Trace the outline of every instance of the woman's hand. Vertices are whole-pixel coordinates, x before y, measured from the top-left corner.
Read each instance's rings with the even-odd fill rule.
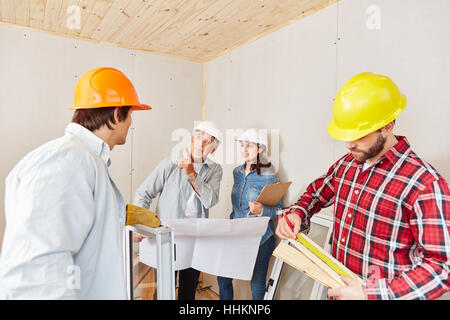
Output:
[[[257,215],[261,214],[263,210],[263,206],[260,202],[254,201],[249,201],[249,205],[250,211],[249,215]]]

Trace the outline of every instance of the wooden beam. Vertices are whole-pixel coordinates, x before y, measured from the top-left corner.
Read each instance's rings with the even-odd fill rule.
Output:
[[[201,120],[204,121],[205,121],[205,102],[206,84],[206,63],[202,63],[202,109]]]

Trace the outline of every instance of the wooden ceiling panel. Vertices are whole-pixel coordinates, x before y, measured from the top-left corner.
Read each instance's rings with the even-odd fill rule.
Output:
[[[29,8],[29,24],[26,26],[40,30],[42,30],[45,13],[46,4],[46,0],[37,0],[35,1],[30,1]]]
[[[128,48],[153,52],[201,62],[208,61],[224,53],[261,37],[339,0],[168,0],[0,0],[0,23],[11,25],[12,24],[55,34],[115,45]],[[67,22],[75,13],[69,10],[73,5],[78,8],[80,28],[69,28]]]

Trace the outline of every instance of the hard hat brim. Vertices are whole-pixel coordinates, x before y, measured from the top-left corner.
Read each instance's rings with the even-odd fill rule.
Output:
[[[328,126],[328,132],[331,137],[337,140],[346,142],[350,142],[355,141],[368,135],[373,132],[377,131],[396,119],[400,115],[404,109],[404,106],[398,110],[391,117],[368,128],[364,130],[356,129],[343,129],[337,125],[334,119],[331,120]]]
[[[135,110],[152,110],[152,107],[148,106],[150,105],[143,104],[138,105],[132,106],[132,109]]]
[[[366,131],[355,130],[351,129],[343,129],[339,127],[338,127],[335,123],[333,119],[329,124],[328,128],[328,132],[331,137],[337,140],[346,142],[355,141],[371,133],[372,132],[370,129]]]
[[[86,109],[102,108],[109,107],[122,107],[124,106],[110,105],[105,105],[103,106],[95,106],[77,107],[70,107],[69,110]],[[132,110],[153,110],[151,109],[153,108],[148,105],[144,104],[140,104],[138,105],[134,105],[132,106]]]

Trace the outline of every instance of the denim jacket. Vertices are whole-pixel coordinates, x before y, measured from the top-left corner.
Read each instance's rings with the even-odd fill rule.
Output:
[[[276,183],[278,180],[272,168],[261,168],[261,175],[258,175],[256,171],[251,171],[246,177],[245,172],[245,164],[233,169],[234,183],[231,196],[233,209],[229,219],[244,218],[248,217],[249,209],[250,211],[248,201],[256,201],[260,193],[265,185]],[[282,207],[281,200],[275,207],[263,206],[262,216],[268,216],[272,218],[276,218],[276,210]],[[272,219],[270,219],[267,229],[261,240],[260,245],[261,245],[274,234],[274,228]]]

